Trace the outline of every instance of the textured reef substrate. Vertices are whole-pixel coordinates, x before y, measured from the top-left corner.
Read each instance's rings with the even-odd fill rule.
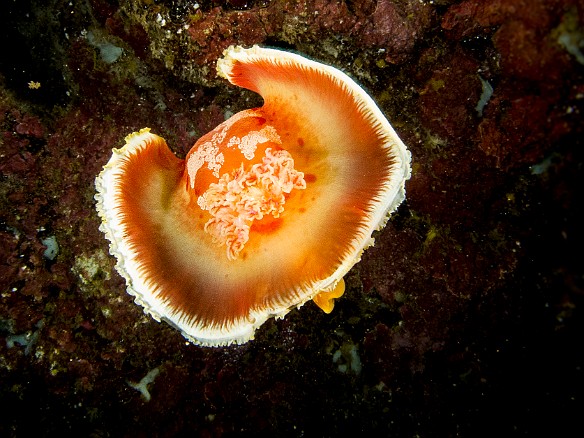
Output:
[[[582,349],[584,292],[582,213],[577,207],[583,203],[584,9],[577,0],[436,0],[360,0],[140,1],[27,1],[0,5],[0,38],[6,49],[0,61],[0,395],[2,436],[54,436],[69,431],[85,436],[227,436],[231,435],[336,436],[350,432],[390,436],[465,436],[527,434],[546,429],[557,435],[574,425],[582,409],[584,353]],[[94,205],[94,178],[127,134],[146,126],[165,138],[182,158],[198,137],[241,109],[262,105],[259,97],[233,88],[215,76],[215,61],[229,44],[261,44],[300,52],[345,71],[367,89],[413,153],[413,175],[406,187],[408,199],[346,278],[347,292],[328,316],[309,303],[280,320],[267,322],[245,346],[208,349],[188,345],[177,331],[144,315],[127,294],[102,234]]]

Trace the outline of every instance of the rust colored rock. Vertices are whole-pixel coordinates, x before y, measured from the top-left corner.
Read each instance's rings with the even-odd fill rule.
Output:
[[[459,142],[465,142],[476,122],[477,113],[475,109],[480,96],[481,84],[478,72],[479,64],[473,59],[460,51],[455,53],[452,57],[446,60],[443,65],[437,68],[420,93],[419,106],[423,116],[423,124],[433,132],[444,140]]]
[[[550,26],[554,11],[562,2],[555,0],[550,1],[542,0],[527,1],[523,0],[468,0],[451,6],[442,18],[441,27],[446,30],[449,37],[457,40],[477,35],[481,33],[491,33],[495,27],[499,26],[510,20],[517,19],[524,23],[531,29],[544,29]]]
[[[394,63],[398,63],[404,60],[406,55],[410,53],[431,22],[433,11],[429,5],[418,1],[401,1],[379,0],[370,16],[364,17],[356,23],[352,32],[360,45],[365,48],[378,48],[386,51],[385,60]]]
[[[218,59],[226,48],[233,44],[252,45],[264,42],[267,36],[264,27],[263,19],[268,19],[257,7],[254,11],[226,11],[221,8],[217,7],[206,13],[201,15],[189,25],[188,32],[193,42],[197,44],[198,50],[193,51],[193,60],[197,63],[203,65]]]
[[[493,37],[494,44],[501,56],[501,65],[506,74],[521,79],[542,82],[555,83],[560,79],[568,67],[569,60],[566,53],[563,53],[556,40],[552,37],[550,28],[532,27],[527,25],[523,20],[516,19],[507,22],[500,27]]]

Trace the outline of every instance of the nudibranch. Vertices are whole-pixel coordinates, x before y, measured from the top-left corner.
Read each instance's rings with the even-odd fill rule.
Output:
[[[289,52],[255,46],[251,48],[229,47],[217,64],[218,74],[234,84],[261,94],[264,106],[239,112],[199,139],[183,161],[174,155],[164,140],[146,128],[127,136],[125,145],[114,153],[96,179],[97,211],[102,220],[101,228],[110,242],[110,251],[117,259],[116,268],[126,281],[128,293],[157,321],[163,320],[180,330],[190,342],[208,346],[240,344],[253,338],[255,330],[270,317],[279,318],[311,299],[326,312],[332,311],[333,301],[344,293],[343,277],[359,259],[364,249],[373,244],[372,232],[381,229],[405,196],[404,184],[410,175],[410,153],[369,95],[342,71]]]

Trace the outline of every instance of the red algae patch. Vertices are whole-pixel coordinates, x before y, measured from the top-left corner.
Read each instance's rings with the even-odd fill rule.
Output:
[[[126,280],[129,294],[157,321],[164,320],[179,329],[187,339],[199,345],[214,346],[244,343],[253,338],[255,330],[270,317],[279,318],[311,299],[328,314],[344,290],[343,276],[358,262],[364,249],[373,244],[372,232],[381,229],[405,196],[404,185],[410,174],[410,153],[371,98],[357,84],[341,71],[292,53],[255,46],[249,49],[230,47],[218,62],[218,73],[233,84],[259,93],[264,99],[263,107],[242,111],[200,138],[183,161],[175,157],[164,140],[146,128],[127,136],[125,146],[116,150],[96,180],[97,209],[102,221],[101,229],[110,241],[110,251],[118,260],[116,268]]]

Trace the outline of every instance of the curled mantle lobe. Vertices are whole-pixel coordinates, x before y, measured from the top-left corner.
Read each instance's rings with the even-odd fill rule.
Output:
[[[230,47],[218,63],[218,73],[234,84],[259,93],[265,101],[263,107],[240,112],[198,140],[184,161],[175,157],[163,139],[146,128],[127,136],[124,147],[113,150],[113,155],[96,180],[97,210],[103,221],[101,228],[111,242],[110,252],[118,258],[117,269],[127,282],[128,291],[157,321],[164,320],[179,329],[187,339],[197,344],[213,346],[243,343],[253,338],[254,330],[271,317],[281,317],[312,298],[327,313],[344,290],[343,276],[359,260],[364,249],[373,243],[372,232],[383,227],[388,218],[404,198],[404,183],[410,174],[410,154],[372,99],[350,78],[338,70],[291,53],[256,46],[250,49]]]

